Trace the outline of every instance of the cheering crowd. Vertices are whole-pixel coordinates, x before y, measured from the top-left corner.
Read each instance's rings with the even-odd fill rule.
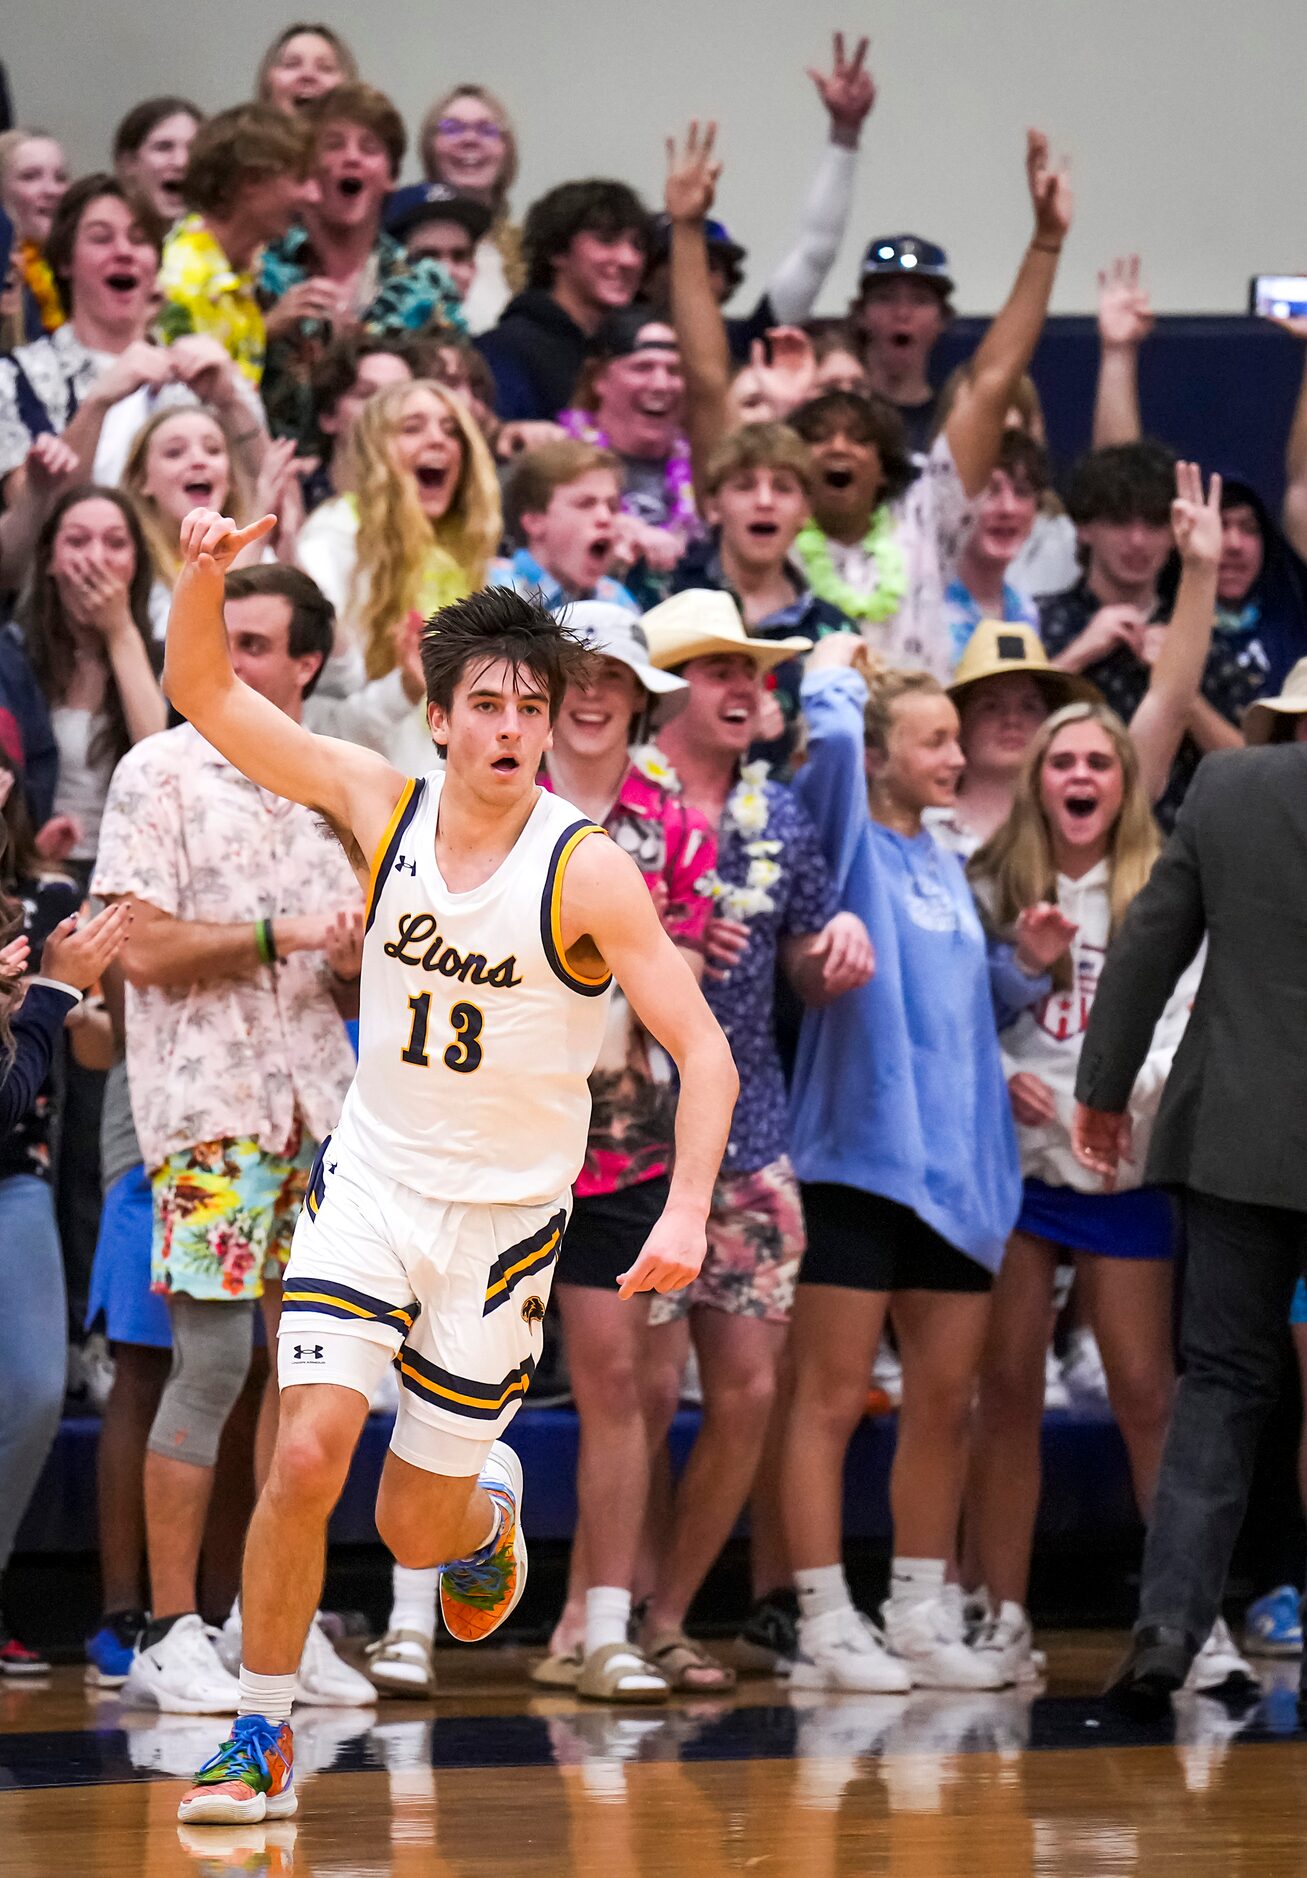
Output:
[[[1145,433],[1137,364],[1154,322],[1136,257],[1103,266],[1093,448],[1075,464],[1051,463],[1031,364],[1074,215],[1068,179],[1032,130],[1024,160],[1031,232],[1005,301],[969,359],[940,383],[931,358],[954,313],[947,252],[919,234],[871,238],[854,281],[835,277],[874,90],[863,41],[816,71],[796,227],[778,227],[760,294],[740,295],[748,257],[715,214],[724,165],[748,160],[700,122],[669,141],[662,203],[613,178],[562,180],[522,211],[512,117],[483,85],[456,84],[410,130],[334,30],[297,22],[267,48],[249,100],[211,115],[177,95],[136,104],[96,173],[70,177],[57,136],[31,125],[0,134],[0,193],[10,253],[0,310],[0,1074],[0,1572],[6,1564],[71,1391],[98,1407],[102,1623],[87,1643],[88,1679],[169,1711],[235,1712],[240,1542],[276,1431],[275,1342],[291,1228],[351,1077],[364,912],[350,859],[313,814],[256,788],[170,710],[158,677],[184,518],[196,507],[278,524],[227,582],[226,624],[237,674],[297,722],[374,749],[410,775],[433,767],[420,636],[439,608],[488,585],[542,598],[600,658],[594,683],[568,690],[541,778],[631,853],[733,1048],[741,1087],[701,1276],[687,1292],[620,1300],[617,1286],[666,1198],[676,1088],[668,1058],[618,998],[595,1075],[588,1155],[554,1273],[553,1325],[579,1421],[578,1514],[566,1599],[535,1679],[610,1703],[729,1688],[745,1664],[820,1690],[996,1689],[1040,1676],[1027,1605],[1045,1403],[1104,1394],[1122,1431],[1139,1512],[1150,1513],[1174,1396],[1172,1199],[1144,1178],[1150,1131],[1204,971],[1201,949],[1172,987],[1129,1101],[1130,1146],[1113,1179],[1090,1169],[1072,1134],[1079,1057],[1103,961],[1209,753],[1307,736],[1307,395],[1294,416],[1282,520],[1248,482],[1182,461]],[[437,1573],[392,1567],[390,1618],[360,1674],[316,1621],[299,1671],[299,1699],[328,1706],[433,1690]],[[841,1562],[844,1455],[864,1414],[897,1407],[891,1582],[876,1623],[854,1606]],[[753,1599],[728,1663],[686,1631],[690,1606],[747,1506]],[[1250,1684],[1253,1672],[1218,1617],[1187,1674],[1202,1691]],[[1267,1586],[1245,1641],[1301,1649],[1296,1590]],[[702,1412],[690,1459],[673,1479],[666,1436],[692,1369]],[[41,1639],[3,1635],[0,1674],[39,1672]],[[1290,1312],[1307,1371],[1307,1291]],[[411,140],[424,181],[402,183]]]

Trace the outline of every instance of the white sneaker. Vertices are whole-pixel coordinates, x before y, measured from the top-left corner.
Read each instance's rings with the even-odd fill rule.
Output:
[[[239,1605],[236,1604],[220,1629],[209,1632],[220,1660],[231,1675],[238,1677],[242,1651],[243,1629]]]
[[[1071,1396],[1061,1364],[1051,1343],[1046,1351],[1044,1409],[1065,1410],[1071,1407]]]
[[[968,1639],[972,1650],[983,1659],[991,1661],[1002,1672],[1005,1684],[1032,1684],[1041,1680],[1046,1670],[1046,1654],[1033,1648],[1033,1631],[1027,1612],[1015,1601],[1003,1601],[995,1614],[986,1593],[980,1593],[973,1604],[983,1596],[985,1616]]]
[[[316,1613],[307,1636],[297,1676],[295,1698],[296,1703],[320,1707],[360,1708],[376,1705],[377,1691],[369,1679],[341,1659],[323,1630]]]
[[[889,1649],[907,1665],[914,1687],[974,1690],[991,1690],[1003,1687],[1011,1680],[995,1661],[972,1650],[966,1642],[961,1594],[953,1587],[943,1587],[940,1594],[908,1601],[891,1597],[881,1609]]]
[[[406,1628],[391,1628],[366,1650],[369,1676],[382,1692],[413,1696],[431,1695],[435,1688],[432,1640],[422,1632]]]
[[[884,1393],[894,1408],[901,1406],[903,1384],[901,1363],[897,1354],[887,1341],[882,1340],[878,1348],[872,1371],[872,1385]]]
[[[1216,1693],[1235,1698],[1260,1694],[1261,1685],[1251,1665],[1236,1648],[1225,1620],[1219,1617],[1192,1664],[1183,1686],[1186,1691],[1211,1694]]]
[[[239,1684],[220,1661],[211,1632],[198,1615],[192,1613],[176,1620],[160,1642],[136,1650],[121,1698],[126,1705],[142,1701],[156,1705],[162,1712],[190,1714],[236,1714],[239,1703]]]
[[[1092,1331],[1083,1327],[1071,1332],[1067,1355],[1062,1367],[1064,1382],[1074,1404],[1087,1407],[1108,1408],[1107,1380],[1100,1351]]]
[[[79,1359],[80,1373],[88,1400],[97,1413],[103,1414],[115,1379],[116,1365],[103,1332],[95,1332],[90,1335],[81,1349]]]
[[[793,1689],[824,1689],[873,1694],[907,1694],[913,1682],[905,1666],[890,1652],[880,1631],[866,1614],[849,1606],[814,1618],[799,1618],[797,1651],[789,1682]]]

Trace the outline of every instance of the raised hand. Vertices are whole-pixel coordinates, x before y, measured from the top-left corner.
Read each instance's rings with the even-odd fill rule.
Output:
[[[224,573],[243,549],[270,534],[279,525],[276,514],[268,514],[240,529],[233,520],[210,509],[196,508],[183,519],[180,533],[183,567],[207,574]]]
[[[1098,328],[1101,344],[1105,347],[1138,347],[1153,330],[1155,319],[1147,292],[1140,284],[1140,260],[1137,253],[1114,259],[1107,269],[1098,273]]]
[[[696,224],[704,221],[713,206],[722,165],[714,156],[717,127],[714,121],[707,122],[701,134],[698,119],[689,124],[683,147],[679,149],[675,137],[667,137],[666,146],[668,167],[664,198],[667,214],[673,222]]]
[[[30,949],[29,939],[22,933],[0,948],[0,988],[11,988],[14,981],[21,977],[28,968]]]
[[[1213,474],[1204,498],[1201,471],[1196,463],[1180,461],[1176,465],[1176,497],[1172,504],[1171,520],[1177,548],[1184,562],[1191,565],[1215,567],[1219,563],[1222,546],[1221,502],[1222,480],[1219,474]]]
[[[865,120],[875,103],[876,89],[873,77],[865,66],[869,42],[867,37],[860,38],[851,59],[846,57],[844,34],[836,31],[833,36],[833,69],[827,73],[814,68],[807,69],[830,119],[832,141],[851,148],[856,146]]]
[[[753,340],[750,350],[750,368],[754,372],[760,388],[772,403],[782,421],[795,409],[810,398],[815,390],[817,363],[811,340],[799,327],[776,327],[768,330],[765,340]]]
[[[122,948],[130,933],[132,910],[127,902],[117,902],[83,924],[80,914],[74,913],[59,924],[44,942],[41,964],[42,975],[56,979],[80,991],[85,991],[98,981],[107,966]]]
[[[1032,976],[1042,976],[1066,953],[1078,929],[1077,924],[1067,918],[1056,904],[1042,903],[1022,910],[1015,924],[1016,959],[1019,966]]]
[[[825,670],[853,669],[869,680],[878,668],[865,642],[857,632],[835,631],[823,634],[809,654],[805,655],[805,674]]]
[[[1060,248],[1070,228],[1073,214],[1073,204],[1067,159],[1063,158],[1057,168],[1051,167],[1048,138],[1044,133],[1031,128],[1027,133],[1026,167],[1028,186],[1035,219],[1035,241],[1043,245]]]
[[[80,474],[80,461],[77,452],[61,437],[47,431],[34,438],[24,463],[30,493],[39,502],[46,502],[57,493],[61,486],[71,483]]]

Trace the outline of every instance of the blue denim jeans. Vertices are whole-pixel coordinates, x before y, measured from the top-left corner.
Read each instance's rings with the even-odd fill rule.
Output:
[[[8,1562],[18,1529],[58,1430],[65,1390],[67,1358],[67,1331],[64,1272],[51,1187],[36,1175],[20,1174],[0,1179],[0,1323],[0,1572]]]

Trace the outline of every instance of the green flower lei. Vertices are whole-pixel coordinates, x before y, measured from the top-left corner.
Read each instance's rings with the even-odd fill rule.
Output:
[[[837,574],[827,535],[813,519],[807,522],[797,535],[795,545],[812,593],[836,606],[848,618],[878,623],[891,617],[899,610],[907,590],[907,560],[896,534],[896,522],[888,504],[879,505],[860,546],[874,561],[877,572],[876,586],[870,595],[860,594]]]

